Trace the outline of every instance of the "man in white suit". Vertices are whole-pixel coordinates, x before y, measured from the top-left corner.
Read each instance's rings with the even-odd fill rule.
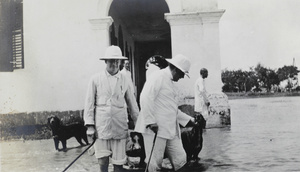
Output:
[[[100,172],[108,172],[109,158],[111,158],[111,163],[113,164],[115,172],[119,172],[123,171],[122,165],[126,163],[126,140],[128,133],[128,126],[127,122],[128,118],[127,111],[127,107],[130,108],[131,116],[134,122],[136,121],[139,111],[133,91],[130,87],[131,81],[124,75],[119,72],[119,67],[122,59],[128,59],[122,56],[120,48],[116,46],[109,46],[106,51],[105,56],[100,58],[100,60],[104,60],[106,64],[106,69],[92,77],[89,84],[85,103],[84,116],[85,125],[88,127],[87,134],[90,136],[96,135],[96,141],[94,145],[95,155],[100,166]]]
[[[136,124],[135,130],[143,134],[146,154],[146,163],[148,163],[153,145],[154,133],[157,133],[157,137],[149,166],[149,172],[159,171],[161,169],[165,150],[175,171],[177,171],[183,167],[186,163],[186,154],[182,145],[179,124],[183,126],[194,124],[194,118],[191,117],[178,109],[178,97],[177,93],[174,89],[174,82],[175,82],[187,75],[191,64],[188,58],[180,54],[171,59],[167,59],[169,67],[156,71],[148,77],[140,96],[141,111]]]

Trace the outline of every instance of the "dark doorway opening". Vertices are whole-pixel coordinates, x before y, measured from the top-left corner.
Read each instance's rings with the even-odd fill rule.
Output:
[[[169,23],[164,18],[164,13],[169,13],[169,9],[167,3],[163,0],[113,0],[108,15],[112,17],[114,22],[111,27],[110,34],[111,44],[118,44],[122,50],[124,55],[130,54],[130,60],[132,67],[132,75],[136,88],[138,103],[140,93],[146,80],[146,74],[145,63],[152,55],[160,55],[166,58],[171,58],[171,36]],[[120,36],[119,32],[123,33],[121,37]],[[130,50],[130,53],[123,51]]]

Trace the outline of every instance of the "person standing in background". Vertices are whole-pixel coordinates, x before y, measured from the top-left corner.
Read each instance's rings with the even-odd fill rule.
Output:
[[[119,72],[125,75],[128,79],[129,80],[131,81],[130,87],[134,93],[136,97],[135,88],[132,80],[132,76],[131,73],[129,60],[125,60],[124,62],[124,66],[122,70]]]
[[[200,71],[200,76],[197,80],[194,87],[195,97],[195,103],[194,110],[196,114],[201,114],[204,118],[206,121],[208,117],[208,108],[210,105],[210,103],[208,99],[208,92],[206,91],[206,87],[205,80],[208,76],[208,71],[206,68],[202,68]]]
[[[136,90],[134,85],[133,84],[131,75],[130,66],[129,60],[125,60],[124,63],[123,69],[119,72],[125,75],[123,76],[126,76],[130,82],[129,84],[130,88],[133,92],[136,98],[136,93],[135,89]],[[128,123],[129,129],[133,130],[134,128],[134,123],[130,115],[130,113],[131,113],[129,108],[127,108],[128,114]]]

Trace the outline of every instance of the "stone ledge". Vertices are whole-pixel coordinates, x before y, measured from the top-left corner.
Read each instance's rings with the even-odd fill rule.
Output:
[[[51,115],[55,115],[60,118],[63,124],[66,125],[79,122],[82,123],[83,121],[83,110],[77,110],[75,111],[52,111],[36,112],[26,113],[4,114],[0,114],[0,140],[13,140],[17,139],[30,140],[43,139],[47,139],[51,138],[51,132],[50,128],[47,123],[48,122],[47,118]]]
[[[216,128],[225,127],[231,125],[231,110],[229,104],[227,95],[223,93],[213,93],[208,96],[209,102],[210,100],[210,105],[208,109],[208,114],[206,118],[206,128]],[[185,97],[181,102],[181,106],[180,104],[179,109],[185,113],[186,113],[191,116],[194,116],[194,97]]]

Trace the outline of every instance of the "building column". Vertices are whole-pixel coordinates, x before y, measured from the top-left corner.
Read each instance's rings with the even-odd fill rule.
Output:
[[[207,12],[201,12],[179,13],[173,13],[165,14],[165,19],[169,22],[171,30],[172,52],[172,56],[175,56],[177,54],[182,54],[190,58],[192,63],[190,71],[190,79],[186,78],[179,82],[180,88],[183,88],[183,94],[187,96],[194,96],[194,91],[193,87],[196,80],[200,75],[200,69],[204,67],[208,69],[209,73],[207,80],[207,86],[210,92],[221,92],[222,83],[221,80],[221,65],[220,52],[219,29],[219,21],[225,10],[217,10],[219,11]]]
[[[221,69],[220,47],[219,34],[219,21],[225,10],[218,10],[220,11],[204,12],[200,12],[165,14],[165,18],[170,24],[171,29],[172,51],[172,55],[173,57],[178,54],[183,54],[191,59],[190,78],[186,77],[178,82],[178,89],[180,100],[180,108],[183,112],[190,113],[194,108],[194,85],[196,81],[200,76],[200,68],[207,68],[209,73],[208,77],[206,80],[206,89],[210,94],[208,97],[210,105],[206,112],[202,113],[207,113],[206,126],[207,128],[220,127],[230,125],[230,107],[228,101],[228,97],[222,92]]]
[[[91,23],[91,29],[94,31],[92,32],[94,39],[91,44],[92,46],[93,44],[93,53],[95,53],[98,59],[101,56],[103,56],[106,49],[110,44],[109,32],[109,28],[111,25],[113,21],[114,20],[110,17],[105,17],[101,18],[89,19],[90,25]]]

